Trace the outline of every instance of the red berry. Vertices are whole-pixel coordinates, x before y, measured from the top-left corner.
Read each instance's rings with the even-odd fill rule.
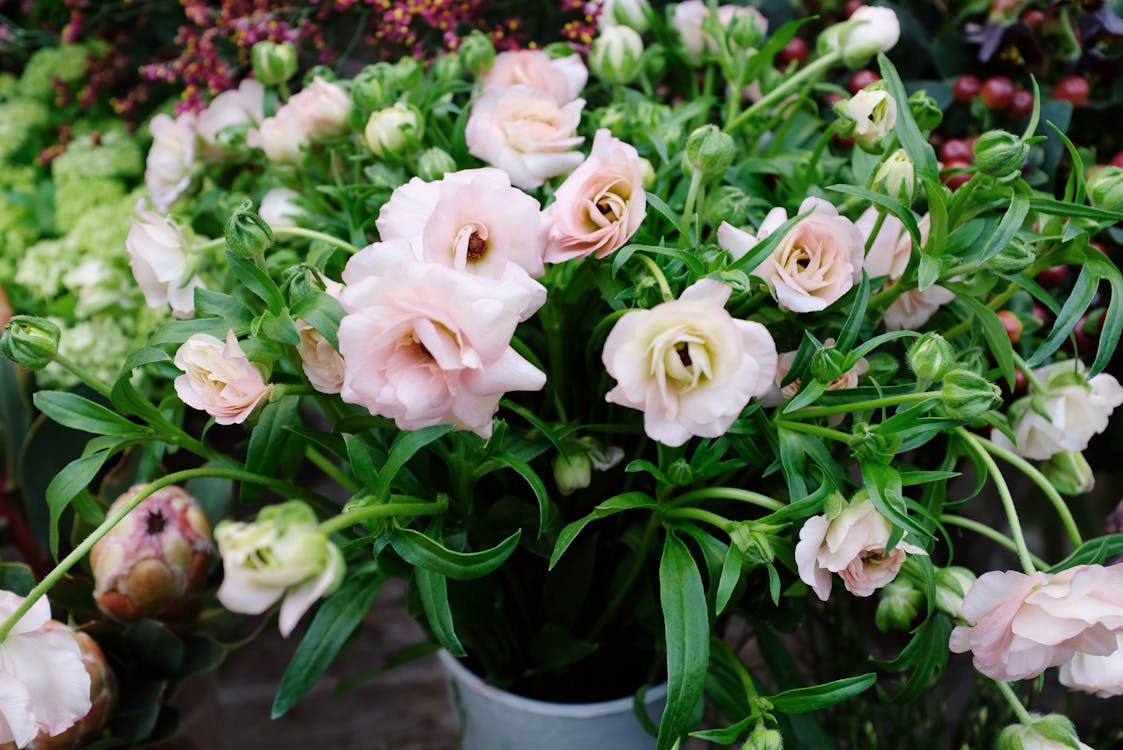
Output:
[[[973,98],[979,94],[982,85],[979,79],[972,75],[964,75],[956,79],[953,88],[953,94],[956,101],[962,103],[969,103]]]
[[[848,83],[848,88],[853,96],[871,84],[882,79],[877,73],[871,70],[866,69],[855,72]]]
[[[1083,106],[1087,101],[1090,93],[1090,86],[1086,80],[1078,76],[1068,76],[1058,81],[1053,87],[1052,96],[1056,99],[1068,101],[1075,107]]]
[[[827,106],[833,108],[835,104],[846,99],[843,95],[837,92],[831,92],[826,95],[824,100]]]
[[[1090,241],[1088,246],[1092,248],[1107,256],[1111,256],[1106,246],[1102,243],[1098,241]]]
[[[1013,102],[1014,86],[1010,79],[1002,76],[997,76],[988,79],[982,86],[979,94],[985,106],[992,111],[1006,110]]]
[[[1045,15],[1042,11],[1035,9],[1029,9],[1022,14],[1021,20],[1032,29],[1037,29],[1043,24],[1046,19]]]
[[[956,138],[947,140],[940,149],[940,160],[946,164],[954,162],[960,162],[970,164],[974,161],[973,149],[965,140]]]
[[[1011,116],[1015,118],[1021,118],[1027,116],[1032,113],[1034,102],[1033,94],[1029,91],[1020,87],[1015,89],[1009,111]]]
[[[798,37],[794,37],[776,56],[785,67],[792,62],[796,62],[803,63],[809,57],[809,49],[807,43]]]
[[[967,171],[959,171],[962,170],[968,170],[971,166],[971,162],[961,161],[949,161],[944,164],[942,179],[949,188],[954,191],[969,180],[972,175]]]
[[[1123,168],[1123,151],[1121,151],[1112,158],[1110,165],[1118,167]]]
[[[843,8],[844,14],[848,19],[851,15],[866,4],[860,0],[847,0]]]
[[[1028,380],[1025,374],[1020,370],[1015,370],[1014,387],[1013,395],[1023,395],[1027,390],[1028,384]]]
[[[996,312],[997,316],[1002,323],[1011,343],[1016,344],[1020,338],[1023,328],[1023,324],[1016,314],[1009,310],[1002,309]]]
[[[1061,265],[1045,269],[1039,273],[1034,277],[1036,282],[1043,287],[1047,289],[1052,289],[1058,287],[1065,282],[1068,274],[1068,266]]]

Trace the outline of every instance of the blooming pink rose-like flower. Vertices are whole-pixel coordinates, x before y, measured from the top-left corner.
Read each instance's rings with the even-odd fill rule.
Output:
[[[506,173],[493,167],[447,173],[441,181],[425,182],[416,177],[397,188],[380,211],[376,226],[383,241],[405,240],[409,243],[417,259],[520,286],[529,292],[529,303],[519,318],[526,320],[546,301],[546,289],[533,279],[542,276],[549,218],[541,212],[538,201],[512,186]]]
[[[1092,656],[1108,656],[1118,649],[1118,634],[1123,631],[1123,566],[1081,565],[1053,574],[1038,572],[1028,575],[1015,571],[993,571],[980,576],[964,598],[961,615],[970,625],[956,627],[951,634],[950,649],[957,653],[972,651],[974,668],[994,680],[1009,681],[1033,678],[1049,667],[1063,665],[1079,652]]]
[[[703,278],[684,291],[677,300],[665,302],[649,310],[631,310],[619,319],[605,341],[602,359],[607,370],[619,383],[605,395],[607,401],[643,411],[645,432],[653,439],[670,446],[683,445],[691,436],[718,437],[726,432],[751,399],[765,393],[771,385],[777,365],[776,346],[766,328],[758,323],[735,319],[723,308],[732,291],[726,284]]]
[[[317,391],[327,394],[339,394],[342,388],[345,370],[343,358],[326,337],[305,321],[297,319],[296,323],[301,339],[301,343],[298,350],[304,372],[310,383]],[[324,278],[325,292],[338,300],[343,288],[343,285],[330,279]]]
[[[145,181],[151,201],[160,213],[166,213],[190,185],[196,162],[196,144],[195,115],[185,112],[174,119],[165,114],[158,114],[151,121],[149,127],[153,142],[146,159]]]
[[[482,91],[487,92],[517,85],[528,86],[550,94],[561,107],[579,98],[588,78],[588,70],[580,56],[576,54],[554,59],[541,50],[504,51],[496,56],[494,65],[482,80]]]
[[[366,407],[373,414],[392,418],[400,429],[413,430],[436,424],[449,424],[490,437],[493,417],[504,392],[540,390],[545,385],[545,375],[516,353],[509,343],[530,295],[523,287],[489,279],[433,263],[418,261],[409,243],[397,240],[375,244],[354,255],[343,272],[345,287],[340,300],[347,313],[339,328],[340,351],[346,364],[341,399]]]
[[[568,176],[555,193],[555,201],[546,212],[553,218],[546,258],[548,262],[558,263],[592,254],[600,259],[622,247],[638,229],[646,214],[646,194],[643,188],[643,163],[634,147],[617,139],[606,129],[597,130],[590,156]]]
[[[1123,695],[1123,632],[1116,634],[1116,650],[1107,655],[1092,655],[1078,651],[1073,657],[1059,667],[1059,682],[1071,689],[1089,693],[1104,698]]]
[[[211,103],[198,116],[196,123],[196,130],[205,144],[204,159],[220,159],[227,153],[226,148],[228,135],[223,132],[227,128],[246,125],[258,125],[264,118],[264,88],[261,83],[253,79],[244,79],[237,88],[225,91],[217,95]]]
[[[338,85],[316,76],[313,82],[296,94],[292,96],[282,110],[287,110],[297,119],[306,137],[312,140],[318,140],[338,136],[346,130],[348,118],[353,106],[350,98],[344,90]]]
[[[134,278],[140,287],[148,306],[154,308],[169,306],[177,318],[191,318],[194,314],[194,289],[205,286],[197,276],[188,277],[188,244],[180,228],[171,220],[157,213],[144,210],[142,200],[136,207],[137,216],[132,220],[133,226],[126,239],[126,245]]]
[[[992,440],[1026,458],[1044,461],[1063,451],[1084,451],[1093,436],[1106,430],[1113,410],[1123,404],[1123,388],[1115,377],[1106,372],[1086,379],[1083,363],[1070,360],[1047,365],[1034,371],[1035,379],[1046,386],[1044,392],[1033,391],[1032,397],[1044,413],[1034,410],[1031,397],[1023,398],[1010,407],[1009,414],[1016,443],[1012,442],[998,430],[992,431]]]
[[[709,13],[709,9],[703,0],[687,0],[676,5],[671,21],[672,25],[679,34],[684,48],[691,57],[699,58],[704,50],[716,54],[717,49],[713,39],[703,30],[703,24]],[[768,31],[768,20],[757,9],[750,6],[727,5],[718,6],[717,12],[719,23],[727,29],[734,18],[744,15],[752,15],[764,35]]]
[[[585,159],[581,153],[574,150],[584,139],[576,134],[585,101],[581,98],[560,106],[549,93],[528,86],[519,85],[486,91],[472,106],[465,134],[470,153],[507,173],[515,187],[526,189],[539,187],[548,179],[575,169]]]
[[[798,213],[812,212],[790,230],[767,259],[755,270],[755,274],[766,281],[776,297],[780,306],[794,312],[822,311],[843,296],[861,277],[864,245],[859,231],[849,219],[839,216],[834,206],[818,198],[807,198],[801,205]],[[718,231],[718,244],[737,258],[741,257],[788,220],[787,212],[778,206],[768,213],[755,237],[722,221]]]
[[[174,384],[177,394],[185,404],[208,413],[221,425],[239,424],[245,421],[272,394],[272,385],[266,385],[260,372],[250,363],[231,329],[225,343],[208,334],[194,334],[176,352],[173,363],[185,373],[175,379]]]
[[[867,497],[852,502],[833,520],[822,514],[808,519],[800,530],[795,556],[800,578],[811,587],[822,601],[828,601],[832,585],[831,573],[838,574],[847,590],[855,596],[868,597],[895,579],[908,554],[927,554],[920,548],[901,539],[892,550],[885,550],[890,534],[890,525]]]
[[[51,736],[64,732],[84,718],[91,707],[90,693],[91,683],[78,642],[67,628],[51,623],[49,601],[40,597],[18,621],[0,645],[0,743],[14,742],[17,747],[25,747],[42,733]],[[7,620],[23,602],[24,598],[8,591],[0,591],[0,621]]]
[[[283,164],[299,162],[303,148],[310,142],[302,123],[293,110],[289,110],[285,105],[272,117],[266,118],[258,128],[249,130],[246,137],[247,145],[254,148],[261,148],[270,161]]]

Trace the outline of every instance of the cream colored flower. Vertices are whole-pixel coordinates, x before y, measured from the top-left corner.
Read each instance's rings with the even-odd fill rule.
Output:
[[[262,375],[247,359],[233,332],[229,331],[225,343],[207,334],[194,334],[176,352],[173,363],[185,373],[175,379],[174,386],[181,400],[187,405],[208,412],[219,425],[241,424],[261,405],[267,401],[272,391],[272,386],[265,384]]]

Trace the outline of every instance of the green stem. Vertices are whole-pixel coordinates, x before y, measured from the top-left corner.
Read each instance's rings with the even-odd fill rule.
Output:
[[[210,240],[200,245],[191,248],[191,252],[196,254],[205,252],[225,246],[226,242],[224,237],[214,239]]]
[[[941,391],[923,391],[925,392],[901,394],[845,404],[830,406],[807,408],[785,414],[785,417],[796,419],[803,418],[810,418],[862,411],[933,399],[941,398]]]
[[[994,682],[1000,692],[1010,705],[1020,722],[1028,726],[1032,723],[1032,719],[1027,710],[1008,683],[996,680]]]
[[[880,208],[877,211],[877,218],[874,226],[865,244],[864,251],[864,255],[868,255],[882,228],[886,219],[886,212]]]
[[[1011,283],[1005,290],[995,297],[988,303],[987,307],[992,310],[998,309],[1016,293],[1020,288],[1015,283]],[[968,317],[947,331],[943,336],[949,341],[961,335],[970,329],[974,321],[974,317]]]
[[[1074,518],[1067,504],[1053,485],[1039,470],[1019,455],[985,438],[979,437],[979,442],[992,454],[1017,468],[1032,480],[1044,493],[1056,510],[1074,546],[1079,547],[1084,543]]]
[[[771,511],[777,511],[786,507],[784,503],[767,496],[751,491],[728,487],[706,487],[686,493],[677,497],[670,504],[674,507],[689,503],[696,500],[709,499],[726,499],[750,503]]]
[[[250,472],[213,467],[185,470],[166,475],[148,484],[127,502],[111,512],[106,519],[32,589],[23,602],[0,626],[0,643],[4,640],[14,626],[31,608],[41,598],[76,564],[88,554],[92,547],[145,499],[162,488],[201,477],[224,478],[272,487],[283,486],[284,482]]]
[[[654,260],[648,255],[641,253],[637,253],[637,256],[645,263],[657,282],[665,301],[671,301],[675,299],[665,275],[662,270]]]
[[[830,123],[819,139],[808,161],[805,165],[801,173],[801,181],[805,189],[801,192],[806,192],[806,187],[815,177],[818,164],[826,147],[837,132],[839,120],[836,119]],[[880,222],[876,228],[880,230]]]
[[[732,132],[756,114],[765,111],[775,103],[785,98],[812,78],[818,77],[841,59],[841,52],[833,51],[816,60],[797,72],[744,111],[725,124],[724,132],[728,133]]]
[[[850,434],[818,425],[787,421],[788,420],[777,420],[776,424],[779,429],[783,429],[810,434],[848,444],[853,440]]]
[[[637,550],[631,566],[625,576],[621,585],[615,588],[611,598],[592,628],[589,635],[588,640],[595,643],[597,638],[605,626],[614,619],[617,611],[627,596],[633,592],[635,582],[643,570],[654,535],[660,524],[657,514],[652,513],[648,520],[640,546]]]
[[[681,224],[684,231],[689,233],[693,223],[695,204],[702,186],[704,176],[700,169],[695,168],[691,176]]]
[[[700,521],[714,526],[727,533],[732,525],[732,522],[716,513],[699,508],[694,508],[690,507],[684,508],[680,507],[666,511],[665,517],[673,519],[688,519]]]
[[[360,491],[363,487],[362,483],[344,473],[339,467],[326,456],[310,444],[306,446],[305,454],[309,461],[340,485],[353,493]]]
[[[1013,356],[1016,367],[1025,375],[1031,388],[1039,392],[1043,392],[1047,390],[1046,386],[1041,381],[1021,356],[1014,352]]]
[[[976,533],[998,544],[1017,555],[1018,551],[1016,544],[1009,538],[987,525],[966,517],[944,514],[939,518],[942,523],[957,526]],[[1033,563],[1039,568],[1048,568],[1047,563],[1036,556],[1032,556]]]
[[[84,383],[103,396],[107,398],[111,398],[111,388],[87,370],[60,353],[56,353],[53,358],[54,361],[77,377]]]
[[[274,237],[298,237],[313,240],[318,240],[330,245],[340,248],[351,254],[357,253],[358,249],[353,245],[343,240],[328,234],[300,227],[282,227],[274,229]]]
[[[986,468],[999,494],[1011,528],[1011,532],[1022,567],[1027,575],[1033,575],[1037,570],[1027,546],[1016,508],[1008,486],[999,468],[992,457],[982,445],[977,437],[961,427],[956,429],[956,433],[983,464]]]
[[[353,525],[372,519],[402,516],[432,516],[442,514],[449,506],[447,495],[441,494],[436,501],[428,501],[410,496],[400,495],[391,495],[390,502],[359,508],[339,515],[320,524],[319,529],[326,534],[331,534]],[[396,502],[394,498],[406,498],[409,502]]]

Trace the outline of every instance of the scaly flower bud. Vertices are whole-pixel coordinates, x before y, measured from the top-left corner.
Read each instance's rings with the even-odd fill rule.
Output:
[[[1033,263],[1037,256],[1035,249],[1026,242],[1016,239],[987,261],[987,266],[994,271],[1001,273],[1016,273],[1023,270]]]
[[[392,160],[402,156],[420,145],[423,129],[423,118],[417,110],[405,104],[399,103],[391,107],[373,113],[369,119],[364,131],[364,139],[371,150],[379,159]]]
[[[836,347],[832,345],[824,345],[813,353],[810,364],[810,371],[815,380],[825,384],[835,381],[847,371],[846,362],[846,355]]]
[[[687,138],[685,156],[688,166],[706,175],[716,175],[724,172],[732,162],[736,149],[733,139],[711,123],[695,129]]]
[[[955,363],[955,355],[951,346],[939,333],[929,332],[917,339],[908,350],[907,357],[909,367],[920,380],[931,382],[940,381]]]
[[[1097,208],[1113,211],[1123,211],[1123,168],[1115,166],[1106,166],[1098,169],[1087,179],[1087,191],[1090,202]]]
[[[625,85],[632,82],[641,70],[644,47],[640,34],[628,26],[616,25],[602,28],[593,44],[589,54],[589,68],[606,83],[618,85]]]
[[[445,83],[449,83],[461,80],[463,73],[463,67],[461,61],[460,55],[456,53],[448,53],[437,56],[432,65],[432,73],[436,80]]]
[[[1001,391],[998,386],[977,373],[965,370],[952,370],[945,375],[941,396],[945,410],[952,419],[970,421],[983,415],[1001,401]]]
[[[1055,453],[1041,467],[1041,471],[1059,493],[1070,495],[1081,495],[1090,492],[1095,486],[1095,477],[1093,471],[1082,452],[1069,450]]]
[[[232,214],[225,227],[226,248],[236,256],[243,258],[260,258],[272,244],[274,237],[272,228],[259,214],[252,210],[252,202],[246,201]]]
[[[742,748],[742,750],[783,750],[783,738],[780,732],[774,729],[767,729],[762,723],[757,725]]]
[[[1004,130],[993,130],[982,134],[974,145],[975,165],[979,172],[1001,180],[1011,179],[1019,174],[1029,152],[1029,145],[1016,135]]]
[[[896,200],[906,205],[911,205],[916,183],[915,168],[911,160],[903,149],[897,149],[880,164],[872,180],[872,189]]]
[[[145,499],[91,548],[90,557],[95,583],[94,596],[100,610],[111,618],[123,622],[133,622],[146,617],[181,619],[192,614],[197,603],[194,596],[203,589],[214,552],[210,525],[194,498],[178,487],[170,486],[157,491]],[[125,505],[145,487],[138,484],[122,494],[109,511]]]
[[[381,71],[374,65],[368,65],[359,72],[353,80],[351,91],[351,98],[357,106],[363,109],[373,110],[383,106],[385,93]]]
[[[609,25],[620,24],[629,27],[639,33],[646,31],[648,27],[648,16],[651,10],[648,0],[605,0],[601,10],[599,20],[602,28]]]
[[[6,357],[29,370],[39,370],[47,366],[57,354],[61,331],[57,325],[45,318],[23,315],[12,316],[0,339],[0,349]]]
[[[276,86],[286,81],[294,75],[297,69],[297,61],[295,48],[291,44],[285,43],[279,44],[267,41],[262,41],[253,45],[251,52],[251,58],[254,77],[264,85],[269,86]]]
[[[754,13],[744,13],[733,16],[726,29],[726,36],[731,47],[735,50],[747,50],[759,46],[763,40],[766,31],[761,25],[758,14]]]

